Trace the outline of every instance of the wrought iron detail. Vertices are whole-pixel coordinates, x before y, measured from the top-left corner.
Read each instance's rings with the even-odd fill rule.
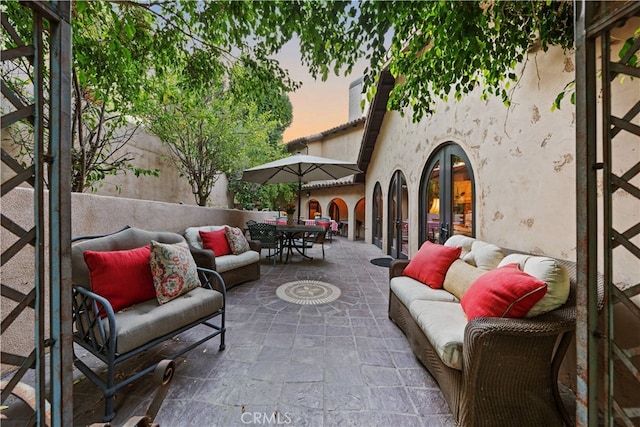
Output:
[[[640,387],[639,347],[621,333],[631,319],[640,323],[640,307],[630,299],[640,293],[640,283],[616,283],[617,269],[631,260],[640,268],[640,249],[635,242],[640,234],[640,221],[633,224],[621,220],[624,212],[621,208],[640,211],[640,189],[637,184],[640,167],[637,154],[640,149],[640,127],[636,124],[640,109],[640,90],[635,82],[635,95],[619,99],[619,91],[612,90],[612,82],[617,78],[636,79],[640,78],[640,67],[634,62],[640,51],[640,39],[635,40],[621,58],[613,60],[612,47],[616,42],[611,33],[634,16],[640,16],[640,3],[632,1],[624,2],[598,2],[578,1],[576,5],[576,119],[578,254],[578,279],[585,285],[578,293],[578,302],[582,308],[578,313],[577,336],[577,363],[579,367],[576,424],[582,426],[603,424],[607,426],[621,425],[630,426],[640,423],[640,407],[636,395],[630,397],[625,392]],[[595,281],[598,257],[602,257],[605,283],[605,306],[600,320],[594,298]],[[595,110],[599,85],[601,85],[601,116]],[[596,190],[602,182],[602,206],[598,206]],[[597,236],[597,224],[601,220],[603,235]],[[598,387],[599,378],[604,378],[603,388]],[[603,247],[598,249],[599,237]],[[598,142],[598,131],[602,135]],[[599,45],[600,55],[596,53]]]
[[[4,243],[0,261],[3,269],[12,269],[15,263],[32,261],[33,276],[29,283],[14,283],[5,275],[0,287],[3,310],[0,330],[4,338],[7,333],[17,335],[27,340],[30,334],[24,334],[24,325],[35,325],[31,350],[18,350],[29,354],[15,354],[3,346],[0,356],[2,365],[15,367],[5,374],[1,386],[2,405],[13,394],[34,410],[27,424],[61,426],[73,424],[72,374],[67,367],[71,365],[71,322],[69,317],[71,302],[64,285],[71,269],[65,267],[64,251],[58,249],[69,244],[70,221],[67,215],[66,226],[60,218],[70,211],[70,194],[65,183],[71,177],[64,169],[68,163],[70,126],[68,119],[70,108],[69,88],[70,60],[64,61],[71,49],[70,3],[54,0],[48,2],[21,2],[20,6],[31,10],[30,36],[24,38],[4,12],[1,16],[3,43],[0,51],[2,71],[0,90],[2,97],[2,130],[14,126],[32,127],[33,160],[30,165],[28,159],[14,157],[14,147],[2,144],[1,159],[4,168],[0,193],[3,200],[19,187],[31,188],[33,192],[32,217],[10,218],[4,214],[0,215]],[[29,91],[33,98],[27,101],[12,89],[9,71],[16,60],[27,66],[31,84]],[[49,213],[45,213],[45,159],[55,159],[56,167],[48,167],[48,179],[53,185],[48,189]],[[27,384],[25,374],[35,369],[35,384]],[[45,243],[45,230],[49,230],[48,248]],[[49,266],[49,273],[44,272],[45,259]],[[44,119],[44,110],[49,114],[49,121]],[[47,383],[51,384],[51,390],[44,390]],[[45,85],[50,93],[44,94]]]

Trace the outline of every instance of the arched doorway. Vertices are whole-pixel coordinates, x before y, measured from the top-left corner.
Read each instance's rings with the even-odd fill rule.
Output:
[[[383,204],[381,188],[379,181],[374,186],[372,213],[372,243],[382,249],[382,232]]]
[[[332,219],[339,223],[340,223],[341,217],[341,204],[344,208],[346,214],[346,206],[345,202],[340,199],[335,199],[330,202],[330,203],[328,207],[328,216]]]
[[[307,218],[310,219],[314,219],[316,215],[321,216],[322,214],[322,209],[320,204],[316,199],[312,199],[308,202],[307,209]]]
[[[388,216],[389,214],[388,231],[388,252],[391,257],[398,259],[408,259],[408,193],[406,181],[403,173],[398,170],[393,175],[389,189]]]
[[[419,241],[420,245],[427,240],[438,243],[443,243],[452,235],[460,234],[468,236],[475,236],[475,179],[467,156],[461,147],[454,143],[448,143],[439,147],[429,159],[423,173],[420,190],[420,222]]]
[[[365,234],[364,232],[366,223],[365,218],[365,198],[361,198],[356,204],[354,210],[355,227],[354,234],[354,240],[359,240],[364,239]]]

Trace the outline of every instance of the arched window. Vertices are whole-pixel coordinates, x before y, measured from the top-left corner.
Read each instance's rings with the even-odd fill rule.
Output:
[[[388,252],[391,257],[399,259],[408,259],[408,191],[405,176],[399,169],[393,175],[389,189],[388,216],[389,214],[388,231]]]
[[[377,182],[374,187],[372,213],[372,243],[382,249],[382,236],[383,231],[382,227],[383,213],[383,204],[381,187],[379,182]]]
[[[429,159],[424,170],[422,177],[419,198],[420,214],[420,222],[419,241],[420,245],[427,240],[443,244],[450,235],[460,234],[470,236],[475,236],[475,180],[468,157],[460,146],[454,143],[446,143],[438,148]]]

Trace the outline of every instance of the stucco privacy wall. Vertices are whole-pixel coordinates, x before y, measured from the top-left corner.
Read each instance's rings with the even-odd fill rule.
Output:
[[[189,205],[196,205],[195,197],[186,177],[180,175],[180,173],[168,157],[169,153],[167,149],[159,138],[145,131],[144,127],[140,127],[127,145],[127,151],[131,153],[133,159],[131,163],[137,167],[148,169],[156,169],[160,171],[158,177],[150,176],[143,176],[137,177],[131,172],[108,178],[106,183],[96,191],[96,194],[129,198],[143,200],[152,200],[173,203],[183,203]],[[209,201],[209,206],[216,207],[225,207],[234,206],[227,193],[227,179],[222,174],[214,186]]]
[[[202,207],[79,193],[71,193],[72,217],[72,236],[91,235],[113,232],[127,225],[143,229],[180,232],[189,226],[226,224],[243,228],[248,219],[259,221],[275,216],[274,212],[245,211]],[[24,310],[17,321],[1,335],[3,351],[27,356],[33,347],[34,319],[31,310]],[[33,228],[33,190],[25,188],[16,188],[2,197],[2,214],[8,216],[21,227],[27,230]],[[19,291],[28,292],[33,287],[34,267],[34,252],[30,246],[5,264],[2,269],[2,282],[15,287],[23,286]],[[0,233],[2,252],[16,242],[17,238],[3,227]],[[3,297],[0,308],[3,313],[8,313],[15,307],[15,303]],[[3,365],[2,372],[12,367]],[[48,240],[45,245],[45,251],[48,251]],[[48,213],[45,207],[45,218]]]
[[[159,177],[141,175],[137,178],[133,172],[129,172],[112,176],[107,176],[103,184],[95,190],[95,194],[114,196],[143,200],[153,200],[172,203],[182,203],[190,205],[196,205],[195,197],[186,177],[182,176],[167,156],[169,152],[159,138],[146,132],[143,127],[139,127],[125,146],[121,151],[129,153],[126,157],[132,157],[130,163],[136,167],[150,170],[159,169]],[[225,207],[233,206],[233,200],[227,191],[227,179],[222,174],[213,189],[209,202],[212,207]],[[2,147],[12,155],[16,155],[16,146],[3,134]],[[2,168],[3,182],[14,173],[8,168]],[[133,132],[134,126],[129,125],[119,133]]]
[[[388,112],[385,116],[366,177],[367,225],[371,223],[373,193],[376,182],[380,182],[386,212],[391,178],[394,171],[401,170],[406,177],[409,197],[409,258],[418,251],[419,189],[421,177],[429,157],[440,144],[453,142],[461,146],[468,156],[475,175],[476,220],[476,237],[512,249],[548,255],[571,260],[576,258],[575,107],[566,99],[561,109],[552,112],[550,108],[556,95],[574,78],[573,55],[565,56],[560,48],[551,48],[547,53],[539,52],[529,56],[529,61],[517,69],[521,79],[513,91],[513,106],[508,109],[495,97],[483,102],[477,91],[466,96],[460,101],[438,102],[433,115],[413,124],[409,112],[403,118],[398,112]],[[622,82],[615,80],[613,86],[616,102],[628,108],[636,100],[640,81],[627,79]],[[618,219],[628,227],[637,222],[640,214],[630,198],[616,195],[616,210],[623,213]],[[628,262],[616,270],[618,283],[635,283],[637,272],[630,257]],[[640,159],[616,158],[613,163],[616,170],[626,170]],[[383,249],[387,248],[387,233],[383,233]],[[383,231],[388,229],[386,213],[383,221]],[[366,231],[367,241],[371,242],[371,228]],[[619,139],[631,143],[631,135]]]

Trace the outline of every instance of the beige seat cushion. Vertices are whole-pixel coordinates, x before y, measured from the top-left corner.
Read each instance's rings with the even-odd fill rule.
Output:
[[[531,308],[525,317],[533,317],[548,312],[561,306],[566,302],[570,292],[570,279],[566,268],[553,258],[541,256],[533,256],[522,254],[510,254],[501,261],[499,266],[501,266],[513,263],[518,263],[522,271],[547,283],[547,294]]]
[[[458,300],[455,296],[443,289],[434,289],[412,278],[405,276],[397,276],[390,280],[390,288],[398,298],[407,308],[410,307],[411,303],[416,300],[429,300],[451,302],[457,302]]]
[[[221,273],[258,262],[260,262],[260,255],[257,251],[250,250],[237,255],[232,254],[220,256],[216,256],[215,260],[216,266],[216,271]]]
[[[444,364],[454,369],[462,370],[463,358],[463,349],[464,333],[467,322],[466,316],[459,303],[437,301],[415,300],[409,308],[411,315],[425,335],[430,343],[433,347]]]
[[[161,306],[155,298],[127,309],[116,314],[116,323],[118,327],[116,351],[121,354],[134,349],[154,339],[176,330],[206,316],[216,312],[223,307],[223,297],[220,292],[200,287],[188,292]],[[106,318],[102,321],[108,332],[108,323]]]
[[[466,291],[475,281],[479,277],[488,271],[475,267],[460,259],[457,259],[449,268],[445,276],[443,285],[443,289],[456,296],[459,301]]]

